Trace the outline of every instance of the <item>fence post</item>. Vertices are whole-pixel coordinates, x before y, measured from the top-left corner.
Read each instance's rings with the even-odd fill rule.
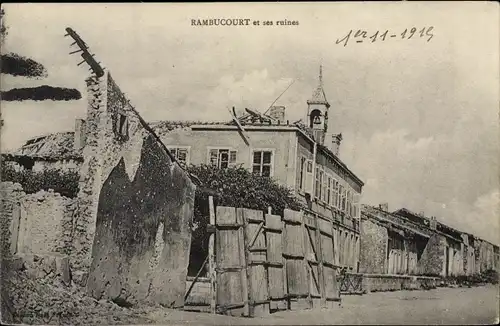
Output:
[[[249,268],[248,264],[249,262],[249,253],[247,233],[248,223],[247,219],[244,215],[244,209],[240,208],[236,208],[237,223],[242,225],[240,229],[240,234],[239,238],[240,242],[239,246],[240,248],[240,256],[243,263],[243,268],[241,272],[242,286],[242,294],[244,302],[244,316],[253,317],[253,312],[250,307],[250,298],[251,280]]]
[[[320,227],[319,218],[316,213],[314,216],[315,221],[316,233],[316,239],[318,267],[318,275],[320,286],[321,303],[321,307],[326,307],[325,279],[324,275],[323,266],[323,258],[321,232]]]
[[[308,238],[307,231],[308,233],[307,227],[305,221],[305,213],[302,211],[300,215],[301,217],[301,227],[303,235],[303,249],[302,247],[304,257],[303,259],[306,270],[308,288],[307,297],[309,308],[313,308],[313,304],[311,294],[312,271],[308,260],[308,254],[307,245],[309,241]]]
[[[215,254],[214,250],[215,242],[215,234],[213,231],[209,236],[209,245],[208,249],[209,255],[208,257],[209,261],[209,273],[211,290],[210,313],[215,314],[216,312],[216,297],[217,293],[216,278]],[[209,196],[209,221],[211,226],[215,227],[216,221],[215,211],[213,199],[213,196]]]

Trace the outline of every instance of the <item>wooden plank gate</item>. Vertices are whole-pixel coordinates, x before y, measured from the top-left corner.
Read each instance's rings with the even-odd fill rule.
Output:
[[[334,229],[332,220],[323,219],[318,216],[285,209],[283,218],[285,227],[283,236],[284,250],[283,255],[286,260],[287,279],[289,304],[291,309],[298,309],[324,307],[331,307],[333,302],[340,301],[340,291],[337,280],[338,267],[335,263],[334,246]]]
[[[290,210],[285,210],[283,217],[255,210],[219,206],[211,218],[211,225],[215,221],[215,245],[215,264],[209,263],[211,296],[210,311],[233,316],[262,316],[278,310],[329,307],[336,301],[340,301],[340,288],[337,276],[339,268],[336,264],[333,220],[322,219],[318,216]],[[187,298],[192,287],[185,293]],[[209,259],[214,251],[209,250]],[[198,275],[193,281],[192,285],[197,281]]]
[[[247,272],[243,239],[244,235],[242,216],[236,213],[235,208],[218,206],[216,212],[216,235],[215,239],[216,257],[216,292],[217,312],[220,313],[235,316],[249,316],[248,285]]]

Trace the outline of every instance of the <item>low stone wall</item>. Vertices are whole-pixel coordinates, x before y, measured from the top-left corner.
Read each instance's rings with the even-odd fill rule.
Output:
[[[440,278],[434,277],[417,276],[407,275],[371,274],[363,274],[362,289],[368,293],[373,292],[408,290],[420,290],[436,288],[439,282]]]

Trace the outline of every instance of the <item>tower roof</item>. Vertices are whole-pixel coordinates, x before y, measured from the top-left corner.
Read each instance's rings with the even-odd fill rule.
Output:
[[[311,98],[307,101],[307,104],[321,104],[330,107],[330,105],[327,100],[326,97],[323,87],[322,70],[322,66],[320,65],[319,79],[319,83],[317,87],[313,93]]]

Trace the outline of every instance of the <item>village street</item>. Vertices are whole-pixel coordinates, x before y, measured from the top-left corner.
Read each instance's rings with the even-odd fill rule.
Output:
[[[396,325],[411,324],[427,325],[432,324],[491,324],[496,322],[498,314],[498,286],[491,285],[481,287],[467,288],[442,288],[426,291],[406,291],[373,293],[360,296],[343,296],[341,307],[328,310],[315,310],[287,311],[276,313],[266,317],[249,319],[205,314],[174,311],[163,312],[157,311],[148,316],[160,324],[219,325],[309,325],[320,324],[324,325],[345,324],[392,324]]]

